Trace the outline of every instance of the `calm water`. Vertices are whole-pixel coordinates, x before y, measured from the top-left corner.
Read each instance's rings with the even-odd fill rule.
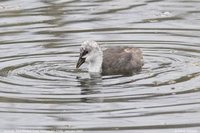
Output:
[[[1,0],[0,5],[0,119],[0,129],[19,129],[58,130],[60,129],[87,132],[109,132],[113,133],[120,132],[137,132],[142,133],[146,132],[157,133],[200,133],[200,0],[194,0],[92,0]],[[90,79],[84,65],[81,70],[76,70],[75,65],[79,55],[79,47],[83,40],[95,40],[99,42],[103,48],[115,46],[130,46],[139,47],[143,50],[144,56],[145,64],[141,72],[132,76],[104,76],[101,78]]]

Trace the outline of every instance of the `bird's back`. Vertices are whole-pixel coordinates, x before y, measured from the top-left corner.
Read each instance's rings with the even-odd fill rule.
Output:
[[[132,73],[137,71],[140,70],[143,65],[143,59],[142,52],[139,48],[123,47],[116,47],[114,48],[110,48],[103,51],[103,58],[102,69],[102,73],[106,75],[107,74],[132,74]]]

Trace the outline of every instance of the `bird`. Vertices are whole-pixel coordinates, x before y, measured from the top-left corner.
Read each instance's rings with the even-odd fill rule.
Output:
[[[119,47],[121,46],[110,48],[105,49],[103,52],[100,46],[96,41],[90,40],[85,40],[81,45],[79,58],[76,65],[77,70],[82,64],[86,62],[88,65],[88,69],[89,73],[98,73],[102,75],[126,75],[130,75],[141,70],[142,66],[144,65],[143,56],[142,52],[140,48],[130,47]]]

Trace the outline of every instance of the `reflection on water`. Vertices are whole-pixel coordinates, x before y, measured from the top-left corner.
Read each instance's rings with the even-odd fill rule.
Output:
[[[103,102],[103,98],[100,98],[92,96],[92,95],[96,95],[101,94],[101,89],[103,86],[101,85],[102,81],[102,78],[100,77],[91,77],[88,79],[81,79],[80,81],[81,93],[80,93],[82,96],[82,102]],[[91,95],[92,97],[89,96]]]
[[[5,0],[0,3],[0,72],[0,129],[30,129],[77,130],[89,132],[99,131],[116,132],[158,132],[200,132],[199,112],[200,108],[199,96],[200,88],[200,53],[199,0],[186,1],[182,0],[170,1],[172,0],[152,1],[147,0],[137,1],[129,0],[125,2],[120,0],[110,1],[97,0],[91,1],[59,0],[55,1],[39,0],[31,0],[27,1],[19,0]],[[141,72],[131,76],[127,76],[115,75],[90,78],[83,65],[82,70],[76,70],[75,67],[79,54],[80,43],[85,40],[95,40],[99,42],[103,48],[118,46],[130,46],[139,47],[143,50],[144,56],[145,64]]]

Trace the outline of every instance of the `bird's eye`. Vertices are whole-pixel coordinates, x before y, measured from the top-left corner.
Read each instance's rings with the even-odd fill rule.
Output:
[[[82,54],[83,57],[85,55],[89,53],[88,52],[87,50],[84,50]]]

